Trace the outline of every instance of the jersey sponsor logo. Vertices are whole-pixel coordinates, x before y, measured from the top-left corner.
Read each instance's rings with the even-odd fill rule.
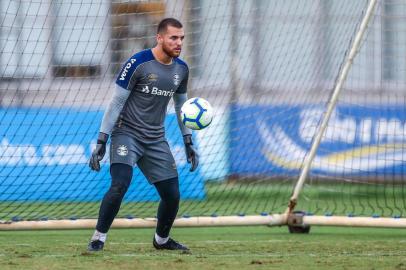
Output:
[[[149,88],[147,84],[146,86],[145,86],[141,89],[141,93],[142,92],[146,94],[149,94]]]
[[[146,94],[150,93],[149,87],[148,86],[144,86],[141,91],[144,93],[148,93]]]
[[[173,82],[175,86],[176,84],[176,86],[179,85],[180,81],[180,76],[177,74],[175,74],[173,78]]]
[[[133,64],[137,61],[135,60],[137,59],[131,58],[129,62],[127,63],[123,69],[123,70],[120,76],[119,80],[125,80],[126,77],[128,72],[132,65]]]
[[[120,156],[127,156],[128,154],[128,149],[126,145],[119,145],[117,149],[117,154]]]
[[[151,90],[148,86],[144,86],[141,90],[141,92],[154,95],[161,96],[167,96],[172,97],[174,93],[175,92],[171,89],[172,90],[163,90],[159,89],[156,87],[152,87],[152,89]]]

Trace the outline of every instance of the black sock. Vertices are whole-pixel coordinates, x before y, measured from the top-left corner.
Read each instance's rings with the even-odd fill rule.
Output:
[[[112,179],[110,188],[105,195],[102,201],[99,212],[99,216],[98,221],[96,226],[96,230],[102,233],[107,233],[110,227],[120,208],[121,203],[124,196],[130,184],[132,176],[133,171],[132,167],[126,164],[115,163],[110,166],[110,172]]]
[[[164,238],[168,237],[172,226],[178,212],[180,196],[178,178],[176,177],[156,183],[154,184],[160,196],[161,200],[158,209],[157,218],[158,220],[157,225],[156,232],[160,237]]]

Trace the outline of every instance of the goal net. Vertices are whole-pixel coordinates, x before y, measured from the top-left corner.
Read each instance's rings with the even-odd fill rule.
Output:
[[[0,218],[3,222],[29,220],[80,219],[97,218],[100,201],[110,185],[109,156],[104,157],[101,172],[90,171],[88,164],[104,111],[110,99],[117,73],[125,60],[138,51],[154,46],[157,23],[164,17],[175,17],[183,22],[186,36],[181,57],[188,63],[190,70],[188,95],[202,97],[211,103],[215,111],[213,123],[206,129],[194,133],[201,162],[196,172],[190,174],[172,104],[167,107],[166,135],[177,164],[180,178],[181,202],[179,217],[265,216],[286,211],[289,201],[327,111],[328,106],[370,1],[336,0],[331,1],[311,0],[290,1],[278,0],[170,0],[166,1],[26,0],[1,0],[0,8]],[[296,210],[304,211],[306,215],[398,218],[405,215],[406,203],[405,169],[406,101],[406,34],[405,29],[406,5],[403,1],[379,0],[365,29],[358,49],[326,126],[297,200]],[[133,179],[117,217],[129,219],[155,217],[159,195],[136,168]]]

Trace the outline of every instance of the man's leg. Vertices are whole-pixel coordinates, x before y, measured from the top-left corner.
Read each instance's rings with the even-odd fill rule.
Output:
[[[155,186],[160,196],[161,200],[158,208],[157,219],[158,219],[157,224],[156,232],[153,243],[155,248],[159,249],[182,250],[189,250],[186,246],[178,243],[169,237],[169,234],[178,211],[179,207],[180,196],[179,189],[178,177],[154,183]]]
[[[93,236],[89,245],[89,250],[94,251],[100,250],[103,248],[107,233],[110,228],[112,223],[118,212],[120,208],[122,200],[130,184],[133,172],[133,168],[129,165],[120,163],[113,163],[110,168],[110,172],[112,179],[111,185],[109,189],[104,196],[100,208],[98,221],[96,226],[96,230]]]
[[[157,224],[156,233],[162,238],[167,238],[177,214],[179,207],[180,196],[178,178],[174,178],[155,183],[154,184],[160,196],[161,200],[158,208],[157,217],[158,221]]]
[[[143,156],[138,160],[137,165],[150,183],[154,185],[161,199],[158,209],[157,220],[158,218],[156,232],[153,240],[153,244],[156,249],[183,250],[188,250],[186,247],[169,238],[169,234],[178,211],[180,198],[178,175],[175,162],[167,141],[164,141],[153,144],[145,145]]]

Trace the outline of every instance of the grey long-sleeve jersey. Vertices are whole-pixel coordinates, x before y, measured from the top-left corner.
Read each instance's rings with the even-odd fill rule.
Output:
[[[191,134],[191,130],[187,128],[181,123],[180,116],[180,108],[187,98],[188,67],[184,62],[177,58],[169,65],[165,65],[155,60],[151,50],[149,49],[136,54],[129,59],[122,68],[116,81],[117,86],[110,103],[103,117],[100,132],[108,134],[116,132],[133,136],[145,142],[151,142],[164,140],[164,121],[169,101],[172,96],[174,98],[175,110],[177,114],[179,126],[183,135]]]

